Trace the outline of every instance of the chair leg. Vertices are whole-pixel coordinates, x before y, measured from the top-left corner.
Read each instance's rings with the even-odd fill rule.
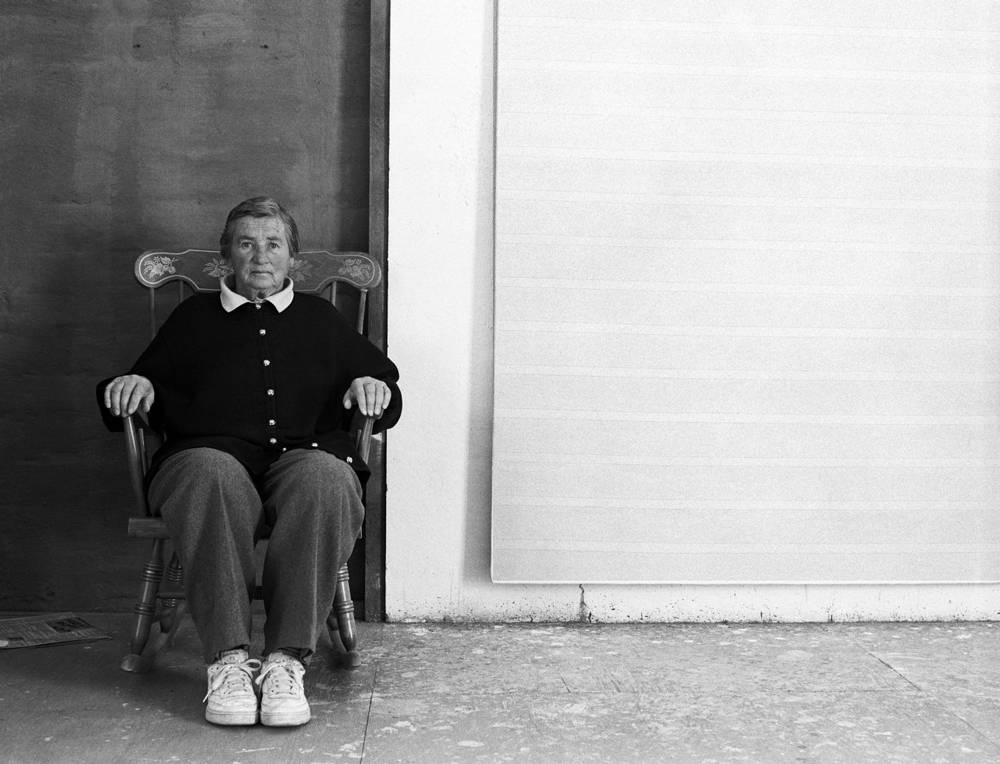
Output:
[[[155,539],[152,545],[150,556],[144,568],[139,600],[133,608],[136,617],[130,644],[130,653],[123,658],[121,666],[125,671],[139,672],[146,671],[150,668],[140,659],[146,647],[156,612],[156,598],[163,575],[164,567],[163,561],[164,539]]]
[[[160,627],[163,632],[174,632],[179,625],[180,621],[178,607],[179,599],[174,597],[167,597],[162,600],[161,613],[159,619]],[[166,581],[169,591],[180,591],[183,587],[183,570],[176,551],[172,556],[166,575]]]
[[[138,603],[135,607],[136,621],[129,654],[122,658],[121,666],[123,670],[142,675],[150,670],[157,655],[172,644],[187,610],[187,601],[177,597],[165,597],[160,606],[159,616],[156,612],[156,600],[163,577],[163,539],[157,539],[153,544],[153,551],[143,573],[142,591]],[[167,569],[167,583],[172,591],[178,592],[184,587],[184,572],[176,552],[170,560],[170,565]]]
[[[328,619],[328,625],[331,631],[336,630],[346,651],[346,658],[345,663],[347,667],[354,668],[360,665],[360,657],[357,650],[357,636],[353,601],[350,590],[348,566],[345,562],[338,571],[336,591],[333,611]]]

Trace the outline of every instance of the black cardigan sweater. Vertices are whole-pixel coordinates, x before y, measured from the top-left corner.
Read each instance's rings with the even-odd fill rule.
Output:
[[[185,449],[207,446],[233,454],[256,480],[283,451],[298,448],[319,448],[352,464],[364,484],[369,470],[357,452],[349,428],[355,409],[345,410],[342,399],[353,379],[367,375],[384,381],[392,391],[389,408],[375,424],[375,432],[394,426],[402,411],[397,368],[378,348],[356,332],[330,303],[313,295],[296,294],[288,307],[281,313],[269,302],[243,304],[228,314],[223,308],[218,293],[194,294],[175,309],[131,370],[151,380],[156,393],[150,423],[164,432],[166,441],[153,458],[147,481],[166,457]]]

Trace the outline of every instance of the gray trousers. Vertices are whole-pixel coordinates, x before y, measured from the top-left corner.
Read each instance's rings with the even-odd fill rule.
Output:
[[[185,572],[185,589],[188,605],[208,663],[221,651],[251,643],[251,596],[256,583],[254,545],[264,527],[272,527],[261,576],[266,617],[264,654],[283,648],[297,649],[305,656],[312,653],[333,603],[338,569],[346,562],[361,531],[364,512],[360,482],[350,465],[320,450],[296,449],[282,454],[262,478],[259,491],[241,463],[227,453],[207,447],[182,451],[165,460],[147,490],[151,511],[163,516]]]

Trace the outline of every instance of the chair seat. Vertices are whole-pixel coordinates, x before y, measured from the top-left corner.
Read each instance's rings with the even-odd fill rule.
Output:
[[[169,538],[165,521],[161,518],[155,517],[129,517],[127,535],[131,538],[160,539],[165,539]]]

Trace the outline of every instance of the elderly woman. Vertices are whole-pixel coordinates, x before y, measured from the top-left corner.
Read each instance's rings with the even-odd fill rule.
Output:
[[[334,599],[337,569],[348,559],[363,521],[362,484],[368,474],[347,430],[352,408],[379,418],[375,430],[387,429],[399,419],[401,402],[396,365],[348,324],[331,304],[318,297],[295,293],[287,271],[299,247],[295,220],[274,200],[260,197],[241,202],[229,213],[220,241],[220,252],[234,273],[221,282],[221,293],[196,294],[178,306],[128,374],[114,378],[104,389],[104,405],[117,417],[144,410],[166,434],[165,444],[154,456],[147,485],[150,507],[164,518],[185,570],[189,607],[208,661],[207,721],[227,725],[256,724],[289,726],[307,723],[311,712],[303,690],[304,662],[313,651]],[[253,547],[262,526],[272,527],[262,577],[266,619],[263,662],[249,657],[251,624],[250,593],[256,581]]]

